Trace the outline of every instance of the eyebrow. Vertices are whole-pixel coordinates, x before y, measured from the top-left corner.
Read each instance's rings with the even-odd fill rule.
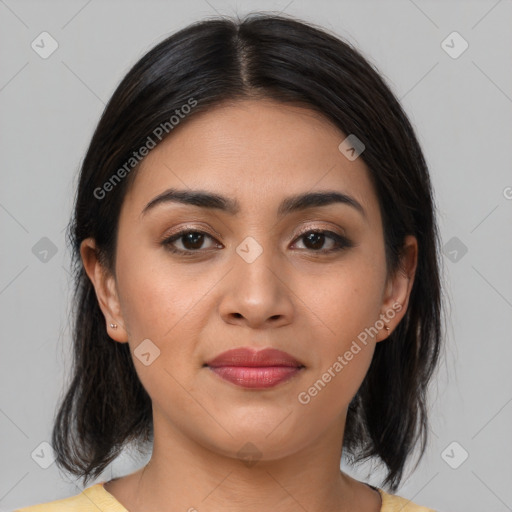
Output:
[[[235,216],[240,210],[240,205],[238,201],[218,194],[200,190],[181,190],[170,188],[161,193],[146,204],[140,215],[142,216],[158,205],[171,202],[196,206],[204,208],[218,210]],[[299,194],[285,198],[280,204],[278,208],[277,214],[279,218],[291,213],[305,210],[309,208],[320,207],[338,203],[345,204],[352,207],[356,210],[367,220],[366,213],[362,205],[353,197],[344,193],[332,190],[326,190]]]

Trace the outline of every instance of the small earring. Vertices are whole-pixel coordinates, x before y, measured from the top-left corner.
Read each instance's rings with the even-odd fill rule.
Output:
[[[388,326],[385,326],[386,331],[389,333],[390,329]]]
[[[110,323],[110,327],[114,329],[117,329],[118,326],[116,325],[118,324]]]

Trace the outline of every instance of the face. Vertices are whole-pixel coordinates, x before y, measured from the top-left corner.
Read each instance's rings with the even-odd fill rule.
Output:
[[[415,266],[414,242],[412,248],[408,275],[387,276],[382,222],[377,198],[362,158],[350,161],[337,147],[347,136],[314,111],[267,100],[247,100],[216,108],[188,119],[144,159],[124,201],[119,221],[115,276],[101,277],[90,250],[94,243],[85,240],[82,253],[87,272],[92,279],[107,322],[116,322],[120,328],[108,334],[119,342],[129,342],[138,376],[153,401],[155,437],[164,431],[177,433],[221,454],[235,457],[248,441],[257,447],[263,460],[284,457],[312,445],[317,439],[343,429],[347,408],[368,370],[376,343],[387,338],[386,326],[393,330],[405,312]],[[214,370],[206,364],[221,353],[236,348],[262,349],[271,348],[286,352],[299,364],[292,367],[255,368]],[[225,199],[207,207],[174,200],[165,193],[172,189],[178,192],[214,194]],[[312,193],[331,194],[312,201],[295,202],[289,198]]]

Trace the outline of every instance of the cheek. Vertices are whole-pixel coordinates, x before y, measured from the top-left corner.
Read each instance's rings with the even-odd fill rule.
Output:
[[[173,395],[182,393],[180,386],[173,388],[171,374],[178,382],[189,383],[194,372],[201,368],[202,362],[197,355],[197,342],[200,338],[200,334],[209,318],[208,313],[212,306],[208,299],[208,293],[219,280],[219,276],[210,270],[199,277],[196,270],[174,264],[163,251],[139,247],[125,248],[119,251],[119,258],[117,262],[118,286],[124,322],[127,328],[130,347],[139,378],[150,395],[154,399],[164,394]],[[137,355],[146,344],[157,356],[149,366],[145,366],[143,361],[137,359]],[[144,340],[150,340],[153,345]]]
[[[315,325],[310,325],[314,332],[315,348],[311,375],[306,388],[301,389],[305,393],[303,403],[309,403],[314,409],[327,407],[335,413],[344,409],[356,393],[366,374],[371,362],[375,346],[374,337],[376,333],[375,326],[380,314],[381,298],[384,280],[384,268],[376,264],[375,260],[358,256],[353,259],[345,261],[336,271],[324,276],[316,275],[314,280],[308,279],[303,282],[303,286],[298,288],[298,294],[313,313],[308,315],[310,319]]]
[[[141,382],[155,404],[166,403],[170,398],[177,409],[187,406],[187,397],[183,395],[183,388],[177,383],[188,382],[190,369],[182,361],[190,361],[193,357],[194,346],[186,341],[194,338],[194,333],[190,330],[200,328],[198,323],[201,307],[198,297],[207,290],[172,266],[167,259],[156,251],[133,247],[129,249],[125,247],[122,251],[120,247],[116,268],[123,319],[128,332],[129,343],[136,371]]]
[[[185,275],[183,271],[173,265],[160,250],[149,250],[142,248],[127,248],[119,251],[119,258],[117,262],[118,286],[124,322],[129,331],[130,341],[134,343],[139,339],[153,338],[157,344],[172,336],[172,331],[177,331],[183,318],[189,314],[194,308],[194,304],[198,302],[198,296],[205,293],[204,286]]]
[[[352,273],[345,282],[342,275],[338,276],[345,286],[331,284],[325,288],[325,293],[318,295],[315,309],[321,312],[321,322],[315,332],[315,348],[311,370],[297,398],[298,402],[304,408],[304,413],[316,418],[321,423],[327,425],[345,411],[364,379],[371,363],[375,347],[374,337],[375,333],[371,328],[379,317],[379,305],[375,298],[378,294],[369,286],[363,286],[357,275]]]
[[[296,293],[313,314],[307,315],[312,319],[318,319],[319,338],[324,340],[323,346],[341,350],[346,343],[355,338],[367,328],[373,326],[379,317],[385,278],[384,269],[374,261],[358,254],[352,258],[346,260],[335,268],[324,274],[317,274],[313,277],[302,278],[297,281]]]
[[[374,350],[375,344],[364,344],[357,342],[351,344],[338,354],[334,354],[319,371],[314,373],[305,387],[301,389],[297,397],[297,402],[302,405],[304,413],[311,414],[322,423],[328,424],[338,415],[345,412],[364,379],[370,365]]]

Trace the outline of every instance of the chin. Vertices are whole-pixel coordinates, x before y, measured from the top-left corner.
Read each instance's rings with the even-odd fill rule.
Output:
[[[264,421],[260,420],[252,422],[245,419],[237,423],[223,424],[229,434],[223,430],[218,430],[216,435],[213,439],[210,435],[205,442],[209,449],[222,455],[231,458],[266,461],[278,460],[289,456],[306,447],[314,436],[304,426],[291,421],[291,415],[283,422],[284,414],[274,418],[270,417]]]

